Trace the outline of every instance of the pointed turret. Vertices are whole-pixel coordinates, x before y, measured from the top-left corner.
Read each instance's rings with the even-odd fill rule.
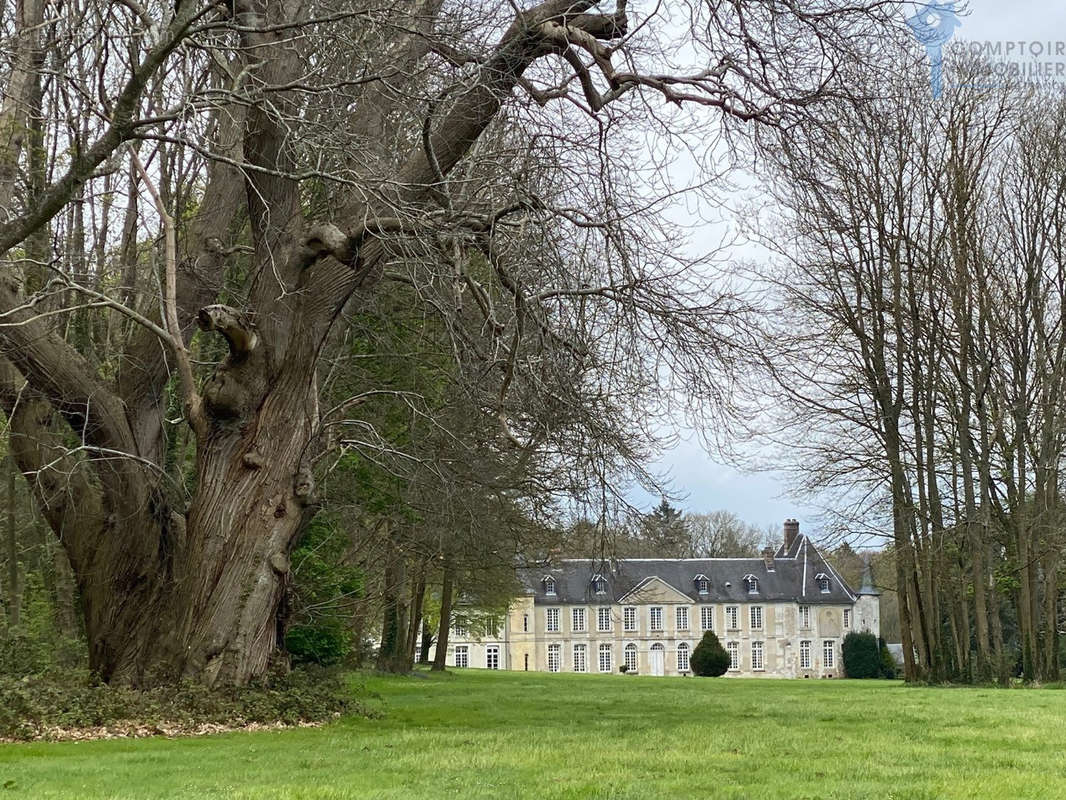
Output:
[[[861,586],[857,592],[857,600],[855,604],[855,609],[859,630],[873,633],[876,637],[880,635],[880,598],[881,593],[874,585],[870,563],[870,558],[868,555],[864,561],[864,566]]]
[[[882,593],[874,586],[869,555],[864,560],[864,566],[862,576],[862,584],[858,590],[857,594],[861,596],[866,595],[878,596]]]

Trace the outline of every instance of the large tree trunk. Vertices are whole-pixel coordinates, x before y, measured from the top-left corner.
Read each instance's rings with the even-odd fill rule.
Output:
[[[589,0],[550,1],[517,16],[467,86],[398,166],[377,178],[389,189],[362,191],[334,224],[307,220],[292,132],[302,118],[298,86],[308,67],[293,27],[305,11],[299,3],[241,0],[217,6],[218,13],[231,13],[239,37],[240,101],[218,113],[216,154],[195,220],[186,222],[143,170],[140,179],[154,198],[165,241],[162,308],[133,312],[139,325],[121,353],[113,382],[27,301],[27,283],[8,273],[0,281],[0,310],[7,315],[0,343],[0,400],[11,422],[13,454],[22,473],[31,476],[35,500],[66,551],[80,591],[92,667],[105,680],[138,685],[189,677],[210,684],[240,684],[263,674],[277,646],[277,617],[288,577],[289,555],[310,511],[310,465],[323,447],[315,371],[334,322],[358,286],[367,287],[378,277],[387,252],[379,237],[403,214],[418,210],[486,129],[533,60],[570,47],[551,32],[562,24],[593,38],[615,39],[625,33],[624,9],[610,16],[589,13]],[[201,3],[174,3],[174,17],[157,29],[109,107],[103,132],[71,158],[69,169],[37,194],[24,212],[0,224],[0,255],[39,235],[97,170],[131,140],[148,85],[205,10]],[[18,66],[0,114],[0,135],[22,130],[40,72],[35,66],[42,2],[21,4],[39,20],[20,22]],[[185,476],[170,474],[167,439],[169,365],[176,363],[186,419],[196,442],[195,478],[186,496]],[[243,220],[251,230],[250,281],[242,310],[215,305],[227,269],[225,248]],[[226,338],[231,352],[200,391],[186,349],[193,322]],[[0,207],[11,196],[21,143],[13,135],[0,142]],[[428,50],[421,35],[397,34],[411,41],[389,44],[390,60],[401,63],[408,44],[412,63]]]

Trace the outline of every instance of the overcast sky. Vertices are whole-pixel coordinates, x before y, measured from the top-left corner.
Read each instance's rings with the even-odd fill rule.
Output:
[[[806,523],[805,532],[817,535],[819,507],[788,498],[788,485],[783,476],[771,473],[747,474],[715,462],[703,450],[691,432],[682,432],[683,440],[654,467],[670,475],[676,491],[685,497],[677,505],[689,511],[731,510],[745,520],[762,527],[772,524],[779,525],[786,517],[793,516]],[[957,39],[981,41],[1029,41],[1052,42],[1066,40],[1066,0],[970,0],[967,6],[969,10],[956,34]],[[630,496],[636,503],[651,506],[659,500],[635,489]]]

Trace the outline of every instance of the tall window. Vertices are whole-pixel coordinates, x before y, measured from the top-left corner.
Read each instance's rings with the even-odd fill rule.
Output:
[[[499,646],[490,646],[486,648],[486,669],[497,670],[499,669]]]
[[[612,670],[612,646],[608,643],[600,643],[598,650],[598,662],[599,672],[604,673],[610,673]]]
[[[529,614],[524,612],[523,617],[523,632],[529,632]]]
[[[725,608],[726,622],[726,627],[730,630],[737,630],[739,627],[739,606],[728,606]]]
[[[573,647],[573,671],[582,673],[587,671],[586,652],[586,644],[575,644]]]
[[[843,609],[843,629],[850,629],[851,625],[851,609]]]
[[[611,609],[608,607],[599,607],[597,615],[597,630],[603,632],[607,632],[611,630]]]
[[[560,608],[548,608],[546,611],[546,626],[545,630],[548,632],[559,632],[560,628]]]
[[[638,653],[636,644],[630,643],[624,647],[624,661],[627,671],[637,672],[637,655]]]
[[[713,606],[702,606],[700,610],[701,625],[701,629],[705,631],[709,630],[713,630]]]
[[[663,631],[663,611],[662,607],[650,607],[649,612],[649,623],[651,631]]]
[[[737,642],[727,642],[726,649],[730,659],[729,668],[731,670],[739,670],[739,647]]]
[[[758,579],[753,575],[748,574],[744,579],[747,585],[747,590],[749,594],[758,594],[759,588]]]
[[[811,669],[811,641],[800,641],[800,653],[799,657],[800,663],[799,665],[801,669]]]
[[[751,606],[749,616],[750,628],[753,630],[761,630],[763,627],[763,606]]]
[[[752,670],[760,671],[764,669],[764,662],[763,658],[764,652],[764,644],[760,641],[751,642],[751,656]]]
[[[453,630],[456,636],[465,637],[469,634],[464,620],[456,618],[453,625]]]
[[[709,580],[702,574],[697,576],[695,580],[698,593],[702,595],[709,593]]]
[[[802,605],[798,607],[799,615],[799,625],[800,629],[810,629],[810,605]]]
[[[683,606],[679,606],[675,608],[676,614],[676,630],[688,630],[689,626],[689,611],[688,607]]]
[[[598,595],[606,594],[607,590],[607,581],[600,575],[598,574],[593,578],[592,583],[593,591]]]
[[[624,631],[636,631],[637,627],[636,623],[637,613],[637,609],[634,607],[625,607],[623,612],[624,622]]]
[[[547,576],[544,580],[544,584],[545,594],[551,596],[556,595],[556,584],[553,578]]]
[[[577,632],[584,632],[586,629],[585,608],[581,607],[572,608],[572,631]]]
[[[823,643],[823,667],[827,669],[834,667],[835,661],[835,643],[831,640],[825,640]]]
[[[460,668],[465,668],[469,666],[469,649],[467,645],[460,645],[455,647],[454,658],[455,667]]]
[[[677,668],[679,672],[687,672],[689,669],[689,649],[687,644],[683,642],[677,645],[677,651],[676,655],[677,659]]]
[[[549,672],[560,672],[561,666],[561,645],[556,643],[548,646],[547,660]]]

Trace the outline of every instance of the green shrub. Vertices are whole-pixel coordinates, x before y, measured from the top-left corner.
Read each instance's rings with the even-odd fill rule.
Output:
[[[883,639],[879,639],[880,658],[881,662],[880,677],[887,679],[892,679],[896,678],[897,672],[897,665],[894,657],[888,648]]]
[[[368,713],[351,699],[351,690],[341,673],[316,667],[295,670],[285,675],[274,675],[254,685],[213,689],[190,682],[144,690],[104,685],[83,670],[50,673],[28,678],[0,677],[0,737],[8,739],[71,738],[79,729],[107,727],[154,732],[162,725],[176,732],[190,731],[201,725],[243,726],[247,724],[321,722],[345,712]]]
[[[319,625],[297,625],[290,628],[285,637],[285,648],[297,663],[311,663],[327,666],[338,664],[350,652],[349,634],[338,625],[332,625],[327,622]]]
[[[843,662],[846,675],[850,678],[867,679],[880,677],[882,672],[881,654],[877,639],[872,633],[866,632],[862,633],[852,632],[845,636],[842,646]]]
[[[694,674],[698,676],[710,676],[715,677],[723,675],[729,668],[730,660],[729,655],[722,646],[713,631],[707,631],[693,651],[690,660],[690,665]]]

